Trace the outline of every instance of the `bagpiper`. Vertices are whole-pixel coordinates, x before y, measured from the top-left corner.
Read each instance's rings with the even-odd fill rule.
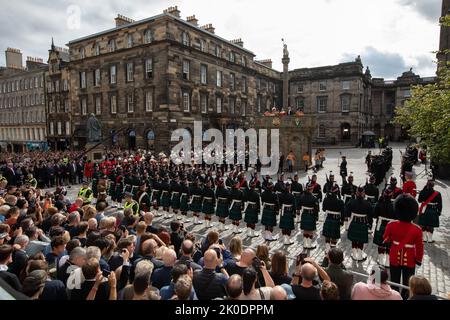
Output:
[[[325,195],[329,193],[331,193],[332,188],[333,188],[338,185],[335,182],[335,177],[333,173],[334,172],[330,172],[330,174],[331,175],[327,176],[327,181],[324,186],[323,188],[323,192]],[[341,198],[340,193],[339,191],[337,195],[339,198],[339,199]],[[339,189],[339,186],[338,187]]]
[[[189,205],[190,209],[193,213],[194,219],[194,224],[197,225],[204,223],[200,221],[199,222],[200,213],[202,209],[202,202],[203,192],[199,185],[199,178],[195,178],[191,187],[190,188],[190,193],[191,197]]]
[[[233,233],[236,234],[243,232],[239,228],[240,221],[242,220],[242,216],[244,196],[243,191],[240,190],[240,184],[238,181],[234,186],[230,194],[231,206],[230,204],[229,211],[229,217],[232,221],[233,226],[234,225],[233,229]]]
[[[367,259],[367,254],[364,253],[364,244],[368,244],[368,239],[369,225],[372,225],[372,218],[373,210],[371,204],[365,198],[364,187],[358,187],[356,191],[356,198],[350,201],[346,208],[347,212],[346,216],[350,216],[349,227],[347,237],[352,243],[352,250],[351,257],[357,261],[363,261]]]
[[[264,239],[268,241],[274,241],[278,239],[278,236],[274,236],[272,235],[274,227],[277,225],[277,216],[279,212],[279,208],[278,197],[273,191],[274,186],[272,182],[269,181],[266,185],[266,190],[262,193],[261,197],[262,205],[262,214],[261,223],[264,225],[265,229],[264,235]]]
[[[291,237],[292,230],[295,230],[295,226],[294,219],[295,221],[296,210],[295,203],[296,201],[294,197],[291,193],[291,183],[287,181],[282,194],[280,196],[281,213],[280,222],[279,226],[282,231],[283,237],[283,245],[292,245],[294,242]]]
[[[258,221],[260,210],[260,194],[256,191],[257,185],[257,180],[253,180],[248,191],[245,195],[245,208],[244,210],[245,216],[244,220],[247,225],[249,237],[254,238],[252,237],[257,237],[260,235],[257,233],[255,233],[256,225]]]
[[[306,186],[305,191],[302,195],[300,199],[300,204],[302,212],[301,219],[300,228],[303,232],[303,249],[315,249],[317,245],[313,242],[314,234],[317,228],[316,224],[318,219],[319,199],[312,194],[315,186],[314,181],[310,181]]]
[[[322,234],[325,238],[326,246],[326,252],[328,252],[331,248],[336,247],[337,243],[341,237],[340,229],[344,219],[344,210],[345,212],[344,202],[339,197],[340,190],[338,185],[334,183],[334,185],[327,194],[322,204],[322,211],[326,213],[326,218],[323,227]]]
[[[416,200],[409,195],[400,195],[394,205],[394,211],[396,216],[399,221],[390,222],[387,226],[383,238],[385,243],[391,244],[389,257],[390,265],[390,277],[392,282],[397,283],[401,283],[406,286],[409,286],[409,278],[415,274],[416,265],[421,266],[424,253],[424,248],[421,228],[411,222],[417,217],[418,209],[418,204]],[[405,301],[408,297],[408,290],[403,290],[401,294]],[[398,287],[396,290],[401,291]]]
[[[202,212],[205,216],[206,228],[210,228],[212,225],[211,226],[212,215],[214,215],[215,211],[215,202],[216,204],[215,194],[212,188],[212,183],[210,179],[207,179],[204,186],[203,191],[202,208]]]
[[[353,173],[351,172],[347,179],[347,183],[344,179],[344,183],[341,190],[342,196],[343,196],[344,204],[347,207],[351,200],[353,200],[355,197],[357,187],[353,184]],[[348,230],[349,226],[349,223],[350,215],[346,209],[345,211],[344,222],[345,230]]]
[[[303,192],[303,187],[301,183],[299,183],[299,178],[298,174],[295,174],[291,185],[291,192],[294,197],[295,201],[296,217],[296,223],[300,223],[300,216],[301,212],[300,211],[300,199],[301,195]]]
[[[385,267],[389,267],[389,255],[390,243],[385,243],[383,238],[387,225],[391,222],[396,220],[396,216],[394,210],[394,206],[391,200],[393,195],[393,190],[388,187],[384,190],[383,195],[378,201],[375,207],[374,212],[374,218],[377,219],[375,231],[373,239],[373,243],[378,246],[378,252],[377,263]]]
[[[225,180],[221,179],[217,182],[216,196],[217,202],[216,210],[216,214],[219,220],[219,231],[221,231],[228,230],[228,226],[226,226],[225,221],[226,223],[226,219],[229,215],[229,211],[230,201],[229,203],[230,191],[225,188],[224,181]]]
[[[423,232],[423,238],[425,242],[432,243],[434,242],[433,237],[434,229],[439,227],[440,223],[439,218],[442,212],[442,197],[440,193],[434,189],[434,179],[429,179],[426,185],[420,193],[418,200],[420,204],[419,216],[418,223],[422,228]]]

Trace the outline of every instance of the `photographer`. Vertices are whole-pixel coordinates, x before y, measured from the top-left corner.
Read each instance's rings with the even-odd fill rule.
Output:
[[[321,288],[320,282],[326,281],[330,281],[330,278],[326,272],[313,258],[307,257],[302,253],[297,259],[297,263],[296,268],[291,285],[292,285],[292,290],[295,296],[296,296],[295,300],[321,300],[320,292]]]
[[[242,275],[243,283],[243,292],[238,300],[270,300],[272,289],[275,285],[272,279],[263,262],[256,258],[253,266],[245,269]],[[258,274],[256,270],[260,270],[263,275],[266,286],[262,287],[256,288],[256,285],[258,281]]]

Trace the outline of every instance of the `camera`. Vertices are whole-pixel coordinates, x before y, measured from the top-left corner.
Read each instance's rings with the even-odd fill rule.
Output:
[[[103,270],[102,273],[103,277],[108,278],[111,272],[112,271]]]
[[[296,266],[303,265],[304,263],[304,259],[308,257],[307,253],[300,253],[297,257],[296,262]]]
[[[255,270],[259,270],[261,268],[262,264],[260,258],[256,257],[254,257],[252,263],[252,265]]]

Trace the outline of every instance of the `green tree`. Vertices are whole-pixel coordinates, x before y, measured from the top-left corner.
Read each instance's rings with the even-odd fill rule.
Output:
[[[404,106],[397,107],[395,116],[393,122],[409,129],[408,131],[411,136],[421,138],[420,145],[428,149],[434,162],[438,164],[450,163],[450,60],[438,66],[437,76],[437,80],[435,84],[413,86],[411,92],[411,99],[405,102]],[[442,25],[450,28],[450,15],[448,15],[441,20]],[[450,51],[446,50],[445,55]]]

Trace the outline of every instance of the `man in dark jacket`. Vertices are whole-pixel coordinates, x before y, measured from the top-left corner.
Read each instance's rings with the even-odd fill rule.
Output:
[[[328,256],[329,266],[325,270],[329,276],[332,282],[333,282],[337,285],[339,292],[339,296],[341,300],[351,300],[351,295],[353,280],[353,275],[345,270],[342,263],[344,259],[343,253],[341,249],[334,247],[328,253],[327,258]]]
[[[225,288],[228,278],[225,269],[223,268],[222,261],[221,257],[218,257],[216,251],[212,249],[205,251],[204,258],[204,266],[203,270],[195,271],[193,278],[193,284],[194,288],[199,300],[212,300],[216,298],[222,298],[226,296],[226,292]],[[217,266],[220,266],[223,273],[218,273],[215,271]]]

